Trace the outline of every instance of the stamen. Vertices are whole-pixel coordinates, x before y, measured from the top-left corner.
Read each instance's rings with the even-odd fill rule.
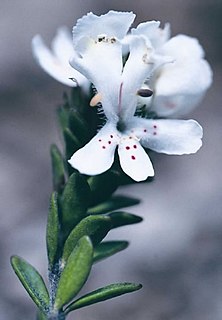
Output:
[[[106,38],[106,35],[104,34],[100,35],[99,34],[97,40],[98,38],[98,42],[105,42]]]
[[[140,89],[137,91],[137,95],[141,96],[142,97],[151,97],[153,95],[153,91],[149,89],[144,89],[146,88],[142,89],[144,88]]]
[[[103,96],[99,93],[98,93],[91,99],[90,104],[91,108],[92,107],[96,106],[100,101],[101,103],[102,97]]]

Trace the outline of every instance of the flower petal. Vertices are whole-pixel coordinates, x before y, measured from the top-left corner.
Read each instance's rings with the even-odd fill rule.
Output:
[[[84,77],[77,71],[73,70],[74,69],[70,67],[68,59],[66,64],[65,64],[60,60],[52,54],[52,53],[47,47],[44,43],[40,35],[36,35],[32,40],[32,48],[34,56],[39,65],[50,75],[58,81],[62,83],[71,87],[75,87],[77,83],[80,85],[88,83],[88,80]],[[78,82],[74,82],[68,78],[75,78]]]
[[[135,117],[130,126],[134,133],[140,140],[141,144],[145,147],[160,153],[173,154],[178,155],[196,153],[202,145],[202,141],[201,141],[203,133],[202,127],[194,120],[165,120],[167,119],[159,120],[141,119]]]
[[[147,21],[149,22],[140,23],[137,27],[137,28],[131,30],[132,35],[144,35],[151,42],[152,46],[156,49],[163,46],[164,43],[169,39],[170,35],[170,25],[169,23],[165,24],[164,29],[159,28],[161,22],[157,21]]]
[[[204,51],[198,40],[195,38],[180,34],[172,38],[167,42],[165,44],[161,49],[159,52],[165,55],[173,56],[175,58],[180,59],[178,60],[191,59],[199,59],[204,57]]]
[[[122,120],[125,121],[133,116],[135,112],[137,103],[137,92],[141,87],[144,81],[150,74],[154,66],[153,58],[152,53],[152,48],[148,47],[144,38],[143,37],[133,36],[130,45],[130,54],[128,59],[125,64],[123,71],[122,78],[122,90],[119,113]]]
[[[158,115],[167,117],[172,116],[180,116],[186,114],[195,108],[195,106],[199,103],[212,82],[212,71],[207,61],[202,59],[199,60],[192,59],[188,60],[179,60],[169,64],[160,67],[154,87],[154,93],[152,105],[152,110],[156,112]]]
[[[124,172],[136,181],[141,181],[145,180],[150,176],[154,176],[154,170],[151,162],[148,156],[138,141],[131,136],[123,136],[119,144],[118,151],[119,156],[120,160],[120,164]]]
[[[122,12],[110,11],[104,15],[98,16],[91,12],[79,19],[73,29],[73,37],[74,45],[76,45],[81,38],[86,36],[96,40],[99,35],[105,35],[110,38],[115,37],[118,39],[122,39],[126,34],[128,30],[135,18],[135,14],[131,12]]]
[[[84,174],[91,175],[96,175],[104,172],[109,169],[112,165],[114,158],[114,152],[119,140],[117,133],[117,131],[113,125],[109,123],[107,123],[90,142],[73,154],[73,155],[69,161],[70,165]]]
[[[76,45],[76,50],[73,57],[70,61],[70,64],[90,80],[95,86],[98,92],[101,96],[101,100],[105,114],[109,120],[117,121],[118,102],[122,68],[122,56],[121,45],[118,40],[114,41],[114,42],[107,38],[100,42],[84,36]]]
[[[73,49],[72,34],[68,28],[69,27],[63,26],[58,29],[54,38],[53,38],[51,46],[52,46],[52,50],[54,54],[57,58],[59,60],[64,64],[69,64],[69,60],[73,53],[74,47]]]

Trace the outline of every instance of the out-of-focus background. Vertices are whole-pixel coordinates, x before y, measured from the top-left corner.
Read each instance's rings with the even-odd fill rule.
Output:
[[[137,23],[153,19],[171,23],[173,35],[182,33],[199,38],[205,49],[207,58],[214,70],[214,83],[201,105],[189,117],[198,120],[204,128],[204,146],[196,155],[179,157],[151,154],[156,171],[155,181],[150,184],[138,184],[120,189],[118,193],[129,195],[143,199],[142,205],[131,208],[131,212],[139,214],[146,220],[141,224],[120,229],[112,233],[113,238],[130,240],[131,246],[125,251],[96,266],[88,283],[88,291],[115,281],[133,281],[143,283],[144,287],[140,292],[76,312],[69,319],[90,320],[94,319],[163,320],[222,320],[222,212],[221,208],[222,154],[221,144],[222,134],[221,86],[222,74],[221,58],[222,54],[222,0],[164,0],[121,0],[64,0],[23,0],[19,1],[1,0],[0,7],[0,186],[1,219],[0,232],[0,319],[8,320],[35,319],[35,308],[16,278],[9,265],[10,254],[18,254],[33,264],[43,273],[47,273],[45,246],[45,228],[49,197],[51,190],[51,172],[49,154],[49,145],[54,142],[60,143],[60,138],[57,128],[55,112],[56,107],[62,100],[62,93],[70,90],[58,83],[42,71],[36,64],[32,56],[30,44],[32,37],[39,32],[49,44],[58,26],[67,25],[71,29],[78,18],[90,11],[99,14],[112,10],[134,11],[137,15]]]

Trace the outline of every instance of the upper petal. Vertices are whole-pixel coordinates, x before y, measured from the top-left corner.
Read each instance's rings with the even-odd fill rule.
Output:
[[[126,121],[131,118],[134,114],[136,109],[137,103],[137,92],[141,87],[144,81],[150,74],[154,67],[153,52],[151,47],[147,47],[147,44],[144,37],[135,36],[131,38],[130,47],[130,54],[128,59],[125,64],[123,71],[122,78],[122,89],[120,103],[120,108],[119,113],[122,120]]]
[[[111,167],[114,159],[114,152],[119,140],[115,126],[109,123],[107,123],[98,133],[93,139],[82,148],[75,152],[69,161],[70,165],[76,169],[80,172],[87,175],[95,175],[103,173]]]
[[[202,128],[196,121],[192,120],[160,120],[140,119],[135,117],[131,124],[131,130],[133,130],[135,135],[140,139],[141,144],[145,147],[161,153],[172,154],[178,155],[195,153],[201,147],[202,143],[201,139],[202,139],[203,132]]]
[[[134,35],[142,35],[146,37],[151,42],[152,46],[156,49],[163,46],[164,43],[169,39],[170,35],[170,25],[169,23],[165,24],[164,28],[162,29],[158,26],[160,26],[160,22],[158,21],[147,21],[149,22],[144,22],[139,24],[137,27],[132,29],[131,32]]]
[[[148,156],[138,141],[131,136],[123,136],[119,144],[118,151],[121,166],[124,172],[136,181],[141,181],[145,180],[150,176],[154,176],[154,170],[151,162]]]
[[[108,37],[115,37],[121,40],[125,36],[128,30],[135,18],[135,14],[131,12],[122,12],[110,11],[104,15],[98,16],[91,12],[79,19],[73,29],[73,37],[74,45],[76,45],[81,37],[85,37],[86,36],[91,38],[95,40],[98,36],[104,34]]]
[[[118,107],[118,97],[121,78],[122,66],[122,54],[120,41],[116,40],[115,41],[105,37],[103,41],[96,41],[88,37],[82,37],[76,45],[75,53],[69,63],[93,83],[101,96],[101,100],[105,114],[109,120],[116,120]]]
[[[64,53],[63,54],[63,50],[60,55],[60,59],[54,55],[47,47],[44,43],[40,35],[36,35],[32,40],[32,50],[35,58],[39,65],[50,75],[58,81],[62,83],[71,87],[75,87],[77,85],[89,87],[89,81],[77,71],[70,67],[68,59],[65,64],[62,57]],[[68,78],[75,78],[77,82],[74,82]]]

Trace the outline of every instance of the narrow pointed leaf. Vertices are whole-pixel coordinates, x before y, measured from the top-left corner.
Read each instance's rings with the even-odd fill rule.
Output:
[[[88,210],[88,214],[102,214],[107,213],[111,211],[117,210],[122,208],[132,206],[137,204],[141,201],[139,200],[134,198],[122,196],[115,196],[110,199],[98,205],[93,207]]]
[[[107,215],[111,218],[112,224],[112,229],[123,226],[137,223],[141,222],[143,219],[142,217],[129,213],[120,211],[118,212],[113,212]]]
[[[56,261],[58,249],[59,241],[59,232],[60,228],[59,221],[58,208],[57,197],[57,193],[53,192],[50,203],[50,207],[48,217],[47,226],[46,239],[47,245],[47,249],[49,265],[50,269],[51,269]]]
[[[95,263],[107,258],[127,248],[129,244],[127,241],[106,241],[108,242],[103,242],[97,245],[94,249],[93,262]]]
[[[70,110],[67,94],[65,97],[66,101],[65,101],[63,106],[59,108],[58,109],[57,111],[59,123],[62,130],[62,131],[66,128],[68,127],[69,121],[69,108]]]
[[[65,182],[65,169],[62,155],[56,145],[52,145],[51,148],[50,152],[51,154],[52,167],[53,179],[53,186],[55,191],[60,192],[61,192],[64,186]]]
[[[119,185],[119,174],[113,171],[108,171],[104,173],[99,175],[93,176],[88,179],[88,183],[90,187],[92,194],[91,200],[92,198],[91,206],[102,202],[108,199],[114,192],[118,187]]]
[[[81,238],[84,236],[90,236],[94,244],[99,242],[103,239],[110,229],[111,227],[111,220],[109,217],[98,215],[99,216],[95,215],[93,216],[89,216],[80,221],[78,225],[74,228],[68,237],[65,243],[63,253],[62,260],[62,264],[65,264],[68,258],[79,240]]]
[[[75,135],[71,132],[69,128],[65,128],[63,132],[65,142],[66,150],[66,158],[69,159],[70,159],[74,152],[78,150],[78,149],[82,147],[82,144]]]
[[[70,311],[71,311],[97,303],[120,296],[121,295],[133,292],[138,290],[142,288],[142,284],[124,283],[119,283],[115,284],[112,284],[102,288],[100,288],[79,298],[79,299],[75,301],[68,306],[65,311],[67,315]]]
[[[85,237],[81,238],[77,245],[71,254],[63,271],[61,274],[55,299],[55,308],[59,310],[60,309],[74,298],[78,293],[86,281],[88,277],[89,273],[91,269],[93,256],[93,247],[89,237]]]
[[[71,103],[74,108],[80,112],[82,112],[84,108],[85,107],[89,108],[89,104],[86,98],[86,96],[83,92],[82,88],[79,86],[75,86],[77,87],[73,87],[71,91]]]
[[[84,177],[78,173],[73,173],[70,177],[64,189],[61,199],[62,221],[63,233],[64,231],[65,238],[70,232],[79,222],[82,219],[87,215],[87,210],[90,199],[90,189]]]
[[[75,109],[70,109],[69,118],[69,127],[74,136],[78,137],[78,140],[83,144],[85,144],[90,139],[88,127],[87,123],[85,121],[78,111],[74,110]]]
[[[41,276],[36,269],[27,262],[21,258],[17,256],[12,256],[11,259],[11,264],[16,274],[24,287],[32,299],[35,303],[43,312],[47,312],[48,311],[49,301],[49,297],[47,289],[43,280]]]

